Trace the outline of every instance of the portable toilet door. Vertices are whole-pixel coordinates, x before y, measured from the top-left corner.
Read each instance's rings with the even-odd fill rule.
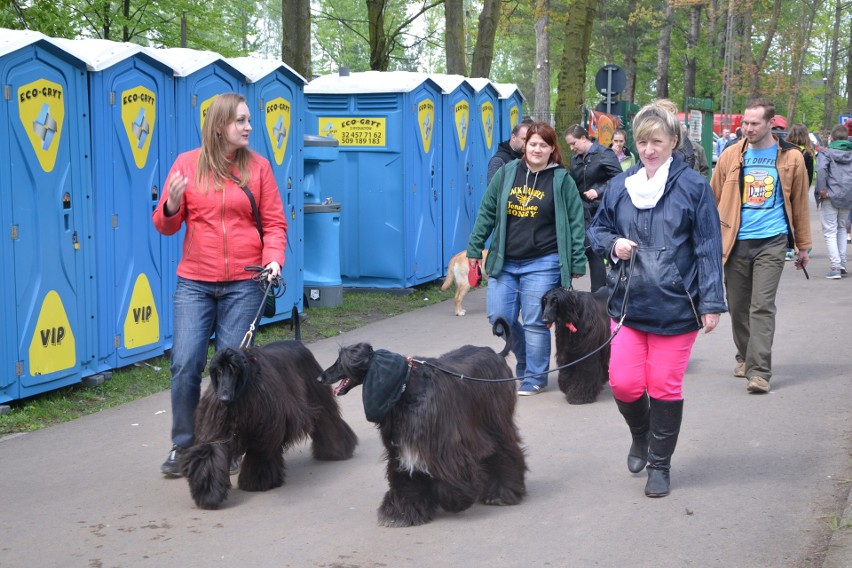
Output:
[[[442,275],[441,145],[442,111],[440,104],[440,87],[425,75],[417,73],[372,71],[343,76],[329,75],[317,78],[306,86],[306,133],[333,137],[339,141],[339,158],[320,167],[321,184],[328,196],[341,204],[341,279],[345,287],[405,288],[435,280]]]
[[[0,78],[6,101],[0,116],[0,150],[4,158],[0,163],[0,217],[11,238],[0,239],[4,265],[10,273],[2,296],[5,314],[0,389],[0,402],[28,397],[72,384],[95,371],[95,328],[89,323],[96,320],[94,260],[88,107],[85,64],[38,33],[0,29]]]
[[[466,249],[477,211],[473,208],[472,150],[469,135],[471,124],[471,110],[473,106],[475,91],[462,75],[433,74],[429,76],[442,88],[443,126],[441,130],[443,142],[443,181],[442,185],[443,251],[442,267],[448,266],[450,259],[457,253]]]
[[[499,94],[499,120],[501,140],[508,140],[511,136],[512,128],[522,120],[524,96],[516,84],[510,83],[493,83]]]
[[[156,60],[163,62],[174,70],[174,121],[170,124],[175,130],[176,153],[181,153],[197,148],[201,142],[201,130],[206,113],[213,99],[220,94],[231,92],[245,93],[245,77],[229,64],[218,53],[181,48],[154,49],[147,47],[143,50]],[[160,317],[165,321],[164,347],[169,350],[173,343],[173,308],[172,301],[177,285],[176,269],[181,257],[185,226],[178,233],[163,239],[163,253],[166,260],[163,264],[163,296],[166,300]],[[163,185],[172,164],[165,164],[161,181]]]
[[[172,300],[163,296],[162,281],[169,266],[163,262],[163,236],[152,226],[151,213],[159,201],[160,187],[174,158],[174,83],[172,69],[143,52],[138,45],[96,39],[54,41],[87,63],[92,145],[99,150],[93,154],[93,179],[95,243],[97,252],[98,312],[98,370],[106,370],[125,366],[163,354],[166,323],[162,316],[165,304]]]
[[[255,130],[252,135],[251,147],[269,160],[280,192],[287,222],[287,244],[282,275],[286,288],[282,297],[276,299],[276,315],[264,322],[285,320],[291,317],[293,307],[303,313],[304,259],[304,197],[302,186],[304,166],[303,157],[304,124],[303,120],[305,79],[291,68],[280,62],[248,57],[226,59],[229,63],[247,78],[247,99]]]
[[[480,78],[467,79],[473,86],[476,91],[474,102],[473,119],[473,149],[474,153],[473,162],[474,166],[473,185],[473,209],[478,210],[487,186],[487,167],[488,163],[495,153],[500,142],[498,125],[499,115],[499,96],[497,90],[488,79]]]

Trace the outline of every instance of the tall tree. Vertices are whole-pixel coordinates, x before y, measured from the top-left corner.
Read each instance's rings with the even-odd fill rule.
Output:
[[[687,47],[685,55],[684,76],[684,99],[682,108],[686,110],[686,99],[696,96],[696,81],[698,49],[700,39],[701,19],[702,4],[694,4],[689,11],[689,16],[690,20],[689,24],[687,40]]]
[[[666,0],[663,14],[663,23],[659,33],[657,49],[656,98],[668,98],[669,94],[669,69],[671,38],[673,23],[673,8],[671,2]]]
[[[464,0],[444,0],[445,22],[446,71],[450,74],[467,75],[467,66],[465,46],[465,33]]]
[[[311,19],[310,0],[281,0],[282,31],[281,54],[282,61],[290,66],[309,81],[312,75],[311,62]]]
[[[536,0],[535,12],[537,16],[535,24],[536,47],[535,70],[535,95],[532,115],[539,121],[547,121],[550,117],[550,56],[550,0]]]
[[[470,77],[489,77],[494,53],[494,41],[499,23],[501,0],[483,0],[482,10],[479,17],[479,25],[471,63]]]
[[[843,16],[843,4],[842,0],[835,0],[835,7],[832,37],[830,47],[830,56],[828,72],[825,88],[825,101],[822,128],[828,131],[832,126],[834,122],[834,107],[835,87],[837,83],[837,75],[838,61],[840,50],[840,37],[839,33]]]
[[[798,97],[800,93],[798,86],[802,81],[805,65],[805,61],[815,18],[824,0],[804,0],[804,20],[800,24],[795,32],[792,53],[792,67],[788,85],[790,92],[787,114],[790,118],[796,116],[796,109]]]
[[[575,0],[572,4],[566,20],[563,43],[563,51],[558,80],[558,93],[556,107],[556,123],[557,131],[562,132],[573,123],[582,122],[585,99],[584,95],[586,80],[586,75],[595,11],[597,0]]]

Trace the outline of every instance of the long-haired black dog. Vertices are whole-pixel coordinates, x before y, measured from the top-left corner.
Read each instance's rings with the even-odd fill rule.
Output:
[[[542,299],[543,322],[549,327],[555,326],[556,352],[556,361],[559,366],[578,360],[603,345],[609,338],[609,318],[606,311],[606,288],[595,294],[558,287],[547,292]],[[560,390],[564,393],[569,404],[585,404],[594,402],[608,378],[610,354],[610,346],[608,344],[595,354],[574,365],[559,370],[558,383]]]
[[[300,341],[283,341],[244,350],[227,348],[217,351],[210,364],[210,384],[201,399],[197,410],[195,445],[188,449],[181,459],[181,471],[188,481],[192,497],[201,509],[215,509],[225,500],[231,486],[229,469],[232,458],[245,453],[238,479],[238,488],[248,491],[264,491],[281,486],[285,478],[284,450],[310,436],[313,457],[320,460],[344,460],[352,457],[357,441],[356,435],[341,417],[339,408],[330,388],[317,382],[316,377],[323,370],[311,352]]]
[[[406,360],[403,356],[360,343],[340,349],[338,360],[319,376],[319,380],[327,385],[341,382],[335,393],[342,396],[355,386],[363,385],[365,412],[369,420],[378,424],[386,451],[389,488],[378,510],[379,524],[390,527],[414,526],[429,522],[438,506],[449,512],[464,511],[477,501],[491,505],[517,505],[526,493],[524,480],[526,464],[514,418],[517,385],[512,381],[493,381],[513,377],[504,359],[509,350],[508,325],[501,319],[495,326],[495,334],[504,336],[507,345],[500,354],[490,348],[467,345],[436,358]],[[459,375],[492,380],[482,381],[460,378]]]

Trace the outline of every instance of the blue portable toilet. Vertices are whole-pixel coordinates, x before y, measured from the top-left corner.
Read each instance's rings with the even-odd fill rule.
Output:
[[[304,92],[305,79],[291,68],[281,62],[248,57],[239,57],[225,60],[247,78],[247,100],[255,130],[252,136],[251,148],[269,160],[280,192],[288,225],[286,254],[282,274],[286,287],[284,295],[276,300],[276,315],[267,321],[278,321],[290,318],[294,305],[299,312],[303,312],[304,256],[304,197],[302,187],[303,178]]]
[[[441,144],[442,112],[440,103],[441,89],[434,81],[420,73],[371,71],[342,76],[330,75],[317,78],[306,86],[306,133],[333,137],[339,141],[339,159],[320,166],[324,193],[341,204],[341,278],[346,287],[404,288],[435,280],[443,274],[441,188]]]
[[[9,275],[2,292],[4,331],[0,339],[0,402],[24,398],[80,382],[83,377],[94,373],[96,343],[94,322],[97,316],[95,298],[95,252],[92,227],[91,150],[89,134],[86,65],[39,33],[1,29],[0,34],[0,81],[6,92],[6,103],[0,107],[0,201],[0,218],[9,238],[0,239],[0,258]]]
[[[171,125],[175,132],[176,154],[191,150],[199,146],[201,142],[201,130],[206,113],[213,99],[220,94],[228,92],[246,93],[245,77],[218,54],[213,52],[179,48],[156,49],[146,47],[142,49],[155,59],[174,69],[174,120]],[[175,235],[169,236],[162,241],[164,258],[162,279],[164,304],[160,317],[165,323],[164,347],[170,349],[173,342],[173,310],[172,301],[177,283],[176,269],[182,253],[181,246],[185,232],[185,226]],[[172,164],[165,164],[162,181],[163,184]]]
[[[134,44],[95,39],[73,40],[58,40],[54,42],[87,63],[92,146],[99,150],[93,153],[93,187],[95,246],[97,253],[96,279],[98,283],[97,358],[99,371],[126,366],[164,353],[165,322],[161,316],[165,304],[171,302],[171,297],[164,297],[161,283],[169,266],[163,264],[163,238],[151,223],[151,214],[159,199],[159,189],[174,158],[174,91],[173,70]]]
[[[525,99],[522,93],[515,83],[493,83],[499,94],[499,108],[500,140],[508,140],[511,136],[511,132],[515,125],[521,121],[523,116],[523,103]]]
[[[498,125],[499,115],[499,95],[496,89],[488,79],[482,78],[472,78],[468,79],[475,90],[472,133],[473,137],[473,149],[474,155],[472,159],[474,166],[473,185],[473,207],[477,212],[487,186],[487,164],[493,156],[500,142]]]
[[[342,305],[342,280],[340,274],[340,228],[341,204],[333,202],[331,197],[323,197],[321,164],[336,160],[339,155],[339,143],[335,138],[313,135],[304,135],[304,156],[305,240],[305,262],[304,297],[309,307],[336,307]]]
[[[472,142],[469,138],[471,126],[471,110],[474,106],[475,91],[472,85],[462,75],[431,74],[430,77],[442,88],[443,124],[442,133],[443,145],[443,175],[442,206],[443,228],[443,257],[442,266],[448,266],[450,259],[457,253],[466,249],[477,211],[473,208],[474,166],[472,162]]]

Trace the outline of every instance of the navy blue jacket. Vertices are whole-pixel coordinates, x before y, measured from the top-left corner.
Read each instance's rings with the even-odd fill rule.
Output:
[[[719,217],[711,189],[706,179],[685,164],[679,156],[675,154],[663,194],[653,209],[638,210],[633,204],[625,187],[625,179],[643,167],[638,164],[610,181],[597,214],[586,232],[595,253],[610,259],[615,241],[623,236],[639,244],[634,252],[624,324],[638,330],[661,335],[677,335],[702,328],[700,315],[726,312],[721,260],[722,256]],[[621,317],[626,282],[620,276],[627,276],[629,262],[619,261],[608,275],[609,299],[608,310],[611,317],[617,320]]]

